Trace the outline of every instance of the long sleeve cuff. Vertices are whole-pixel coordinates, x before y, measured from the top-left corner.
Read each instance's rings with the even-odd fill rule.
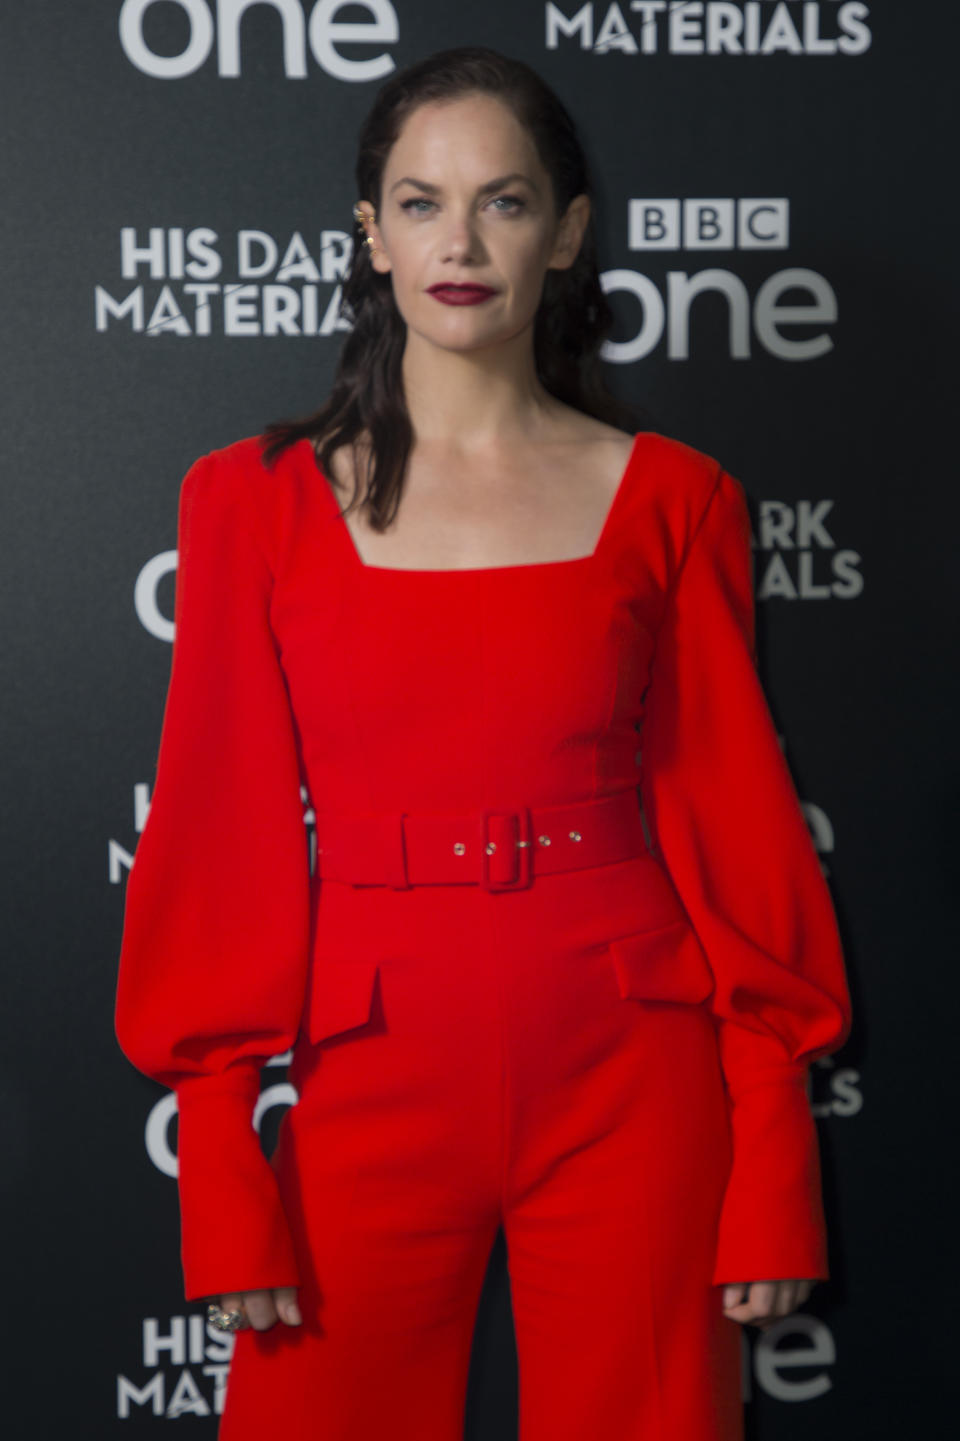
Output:
[[[807,1091],[809,1064],[787,1060],[780,1046],[729,1022],[720,1023],[720,1047],[727,1079],[733,1144],[733,1162],[721,1209],[713,1284],[794,1278],[827,1279],[829,1275],[825,1218],[822,1199],[819,1141]]]
[[[179,1110],[178,1136],[181,1248],[185,1300],[227,1293],[300,1284],[295,1254],[274,1171],[263,1152],[251,1118],[259,1090],[259,1062],[239,1063],[220,1074],[189,1078],[176,1086]]]

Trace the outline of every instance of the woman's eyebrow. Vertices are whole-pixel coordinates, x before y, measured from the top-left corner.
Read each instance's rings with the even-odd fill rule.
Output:
[[[536,193],[537,188],[533,181],[526,176],[518,172],[511,172],[488,181],[478,187],[477,194],[483,194],[498,189],[513,181],[520,181],[526,184]],[[410,184],[430,194],[438,194],[443,187],[408,176],[400,179],[391,186],[390,195],[402,184]]]

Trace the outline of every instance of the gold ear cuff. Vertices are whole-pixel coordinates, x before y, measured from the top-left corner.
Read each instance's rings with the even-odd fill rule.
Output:
[[[362,228],[368,217],[359,209],[359,204],[355,204],[353,208],[353,214],[358,223]],[[364,241],[363,244],[369,247],[369,253],[372,255],[376,247],[373,237],[367,236]],[[375,220],[375,211],[370,219]]]

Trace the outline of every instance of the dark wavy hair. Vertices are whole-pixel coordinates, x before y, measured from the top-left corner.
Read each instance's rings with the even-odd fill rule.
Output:
[[[264,428],[263,458],[268,465],[288,446],[309,437],[325,475],[336,483],[330,469],[334,452],[366,435],[369,439],[364,498],[371,527],[382,532],[397,511],[414,433],[405,400],[401,368],[407,328],[393,298],[391,277],[374,271],[366,245],[356,243],[343,281],[341,310],[351,328],[343,343],[331,393],[319,410],[303,418],[273,422]],[[439,51],[393,75],[380,89],[360,132],[355,173],[358,198],[370,200],[380,215],[383,173],[391,150],[412,110],[425,103],[480,93],[495,96],[509,106],[531,136],[552,183],[555,211],[559,219],[577,194],[593,195],[587,160],[570,115],[556,94],[529,65],[484,46],[465,46]],[[548,270],[534,324],[534,359],[539,380],[551,395],[579,411],[630,432],[644,428],[638,409],[616,399],[603,380],[599,350],[615,319],[600,283],[593,204],[576,261],[566,270]]]

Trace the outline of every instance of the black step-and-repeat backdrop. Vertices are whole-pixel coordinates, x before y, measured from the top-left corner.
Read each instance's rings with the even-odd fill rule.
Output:
[[[958,509],[952,435],[956,314],[949,101],[958,36],[953,7],[850,3],[697,3],[501,0],[463,7],[440,0],[5,0],[0,25],[3,74],[3,635],[4,1115],[5,1437],[160,1437],[169,1423],[212,1438],[232,1347],[180,1293],[174,1097],[134,1073],[114,1045],[111,1012],[126,878],[147,811],[171,652],[178,487],[191,461],[280,417],[314,408],[326,392],[343,332],[339,283],[351,246],[354,137],[381,80],[426,52],[463,42],[491,44],[536,66],[581,124],[597,174],[603,277],[618,319],[606,356],[613,388],[645,405],[654,427],[711,453],[745,484],[753,515],[761,672],[844,930],[857,1018],[848,1046],[812,1071],[831,1231],[833,1276],[798,1314],[741,1340],[748,1434],[765,1439],[943,1436],[952,1419],[946,1377],[954,1276],[945,1256],[957,1192],[945,1179],[955,1121],[954,724],[949,705]],[[494,1249],[477,1325],[466,1434],[503,1441],[515,1433],[516,1368],[503,1244]],[[292,1095],[282,1057],[264,1070],[259,1122],[266,1145]]]

